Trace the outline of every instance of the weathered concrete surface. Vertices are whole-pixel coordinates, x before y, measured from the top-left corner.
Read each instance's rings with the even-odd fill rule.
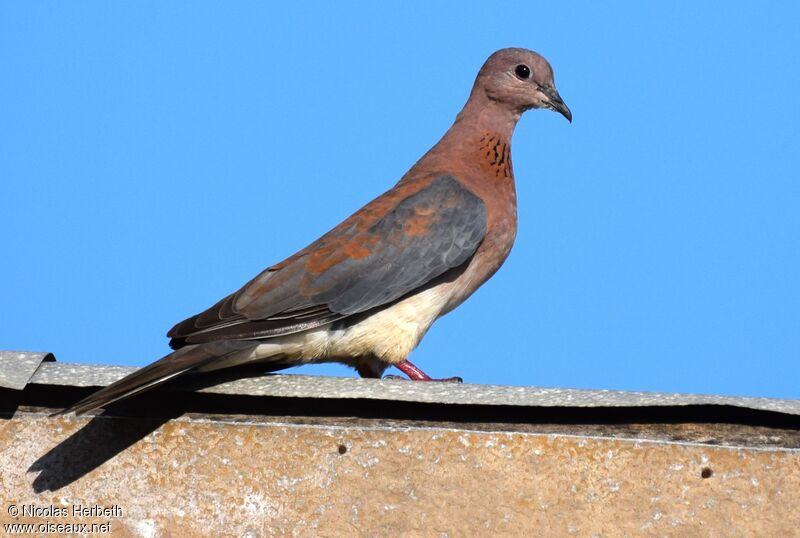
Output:
[[[395,380],[285,374],[271,375],[252,375],[225,382],[218,381],[209,386],[192,387],[190,382],[183,388],[208,393],[237,395],[334,399],[386,400],[446,404],[528,407],[644,407],[722,405],[800,415],[800,400],[691,394],[572,389],[498,385],[441,383],[408,383]],[[136,367],[109,366],[48,362],[40,364],[33,375],[27,374],[32,384],[49,386],[94,387],[104,386],[136,371]],[[14,364],[10,363],[10,375],[18,374]],[[18,357],[31,354],[17,353]]]
[[[520,432],[471,431],[464,429],[300,424],[186,417],[153,423],[132,418],[48,418],[42,414],[17,412],[13,419],[0,419],[0,522],[106,523],[120,536],[264,535],[271,536],[462,536],[487,535],[552,536],[794,536],[800,528],[800,451],[782,448],[756,449]],[[97,504],[122,515],[110,517],[10,517],[9,506],[66,507]],[[82,476],[64,479],[82,465],[88,468]]]
[[[8,388],[18,390],[23,390],[30,380],[37,372],[43,361],[55,361],[55,357],[51,353],[43,352],[25,352],[0,350],[0,388]]]

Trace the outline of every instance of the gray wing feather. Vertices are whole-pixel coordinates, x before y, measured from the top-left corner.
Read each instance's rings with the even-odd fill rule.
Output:
[[[230,338],[263,338],[296,332],[359,313],[390,303],[416,290],[447,271],[460,266],[472,257],[487,232],[487,213],[483,201],[453,177],[442,175],[423,188],[403,199],[368,227],[360,226],[360,220],[347,221],[291,258],[263,272],[236,293],[227,297],[208,310],[177,325],[169,334],[176,346]],[[363,248],[367,255],[343,254],[353,247]]]

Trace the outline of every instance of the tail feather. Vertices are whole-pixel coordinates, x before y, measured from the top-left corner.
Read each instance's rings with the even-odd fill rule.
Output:
[[[145,391],[196,368],[203,366],[216,359],[222,358],[238,350],[228,348],[223,351],[212,346],[196,345],[182,348],[139,370],[103,388],[62,411],[55,413],[54,416],[71,413],[82,414]]]

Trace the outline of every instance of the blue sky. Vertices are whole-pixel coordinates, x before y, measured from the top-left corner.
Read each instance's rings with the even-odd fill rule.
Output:
[[[379,3],[151,2],[3,2],[0,7],[0,191],[4,261],[0,265],[0,349],[52,350],[61,361],[142,365],[167,352],[165,330],[237,288],[263,268],[295,252],[392,184],[446,131],[468,95],[475,73],[491,51],[511,45],[537,49],[553,63],[559,91],[574,113],[574,124],[543,110],[524,115],[512,145],[519,200],[520,227],[515,248],[502,270],[464,305],[436,323],[410,359],[433,376],[461,375],[469,382],[549,386],[800,397],[797,369],[800,347],[800,104],[799,8],[797,3],[624,2],[521,3]],[[316,374],[353,375],[342,366],[317,366],[293,371]]]

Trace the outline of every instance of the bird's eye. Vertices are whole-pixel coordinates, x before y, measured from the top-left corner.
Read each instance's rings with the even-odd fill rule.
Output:
[[[518,77],[522,79],[527,79],[530,77],[531,71],[527,65],[521,64],[515,67],[515,72]]]

